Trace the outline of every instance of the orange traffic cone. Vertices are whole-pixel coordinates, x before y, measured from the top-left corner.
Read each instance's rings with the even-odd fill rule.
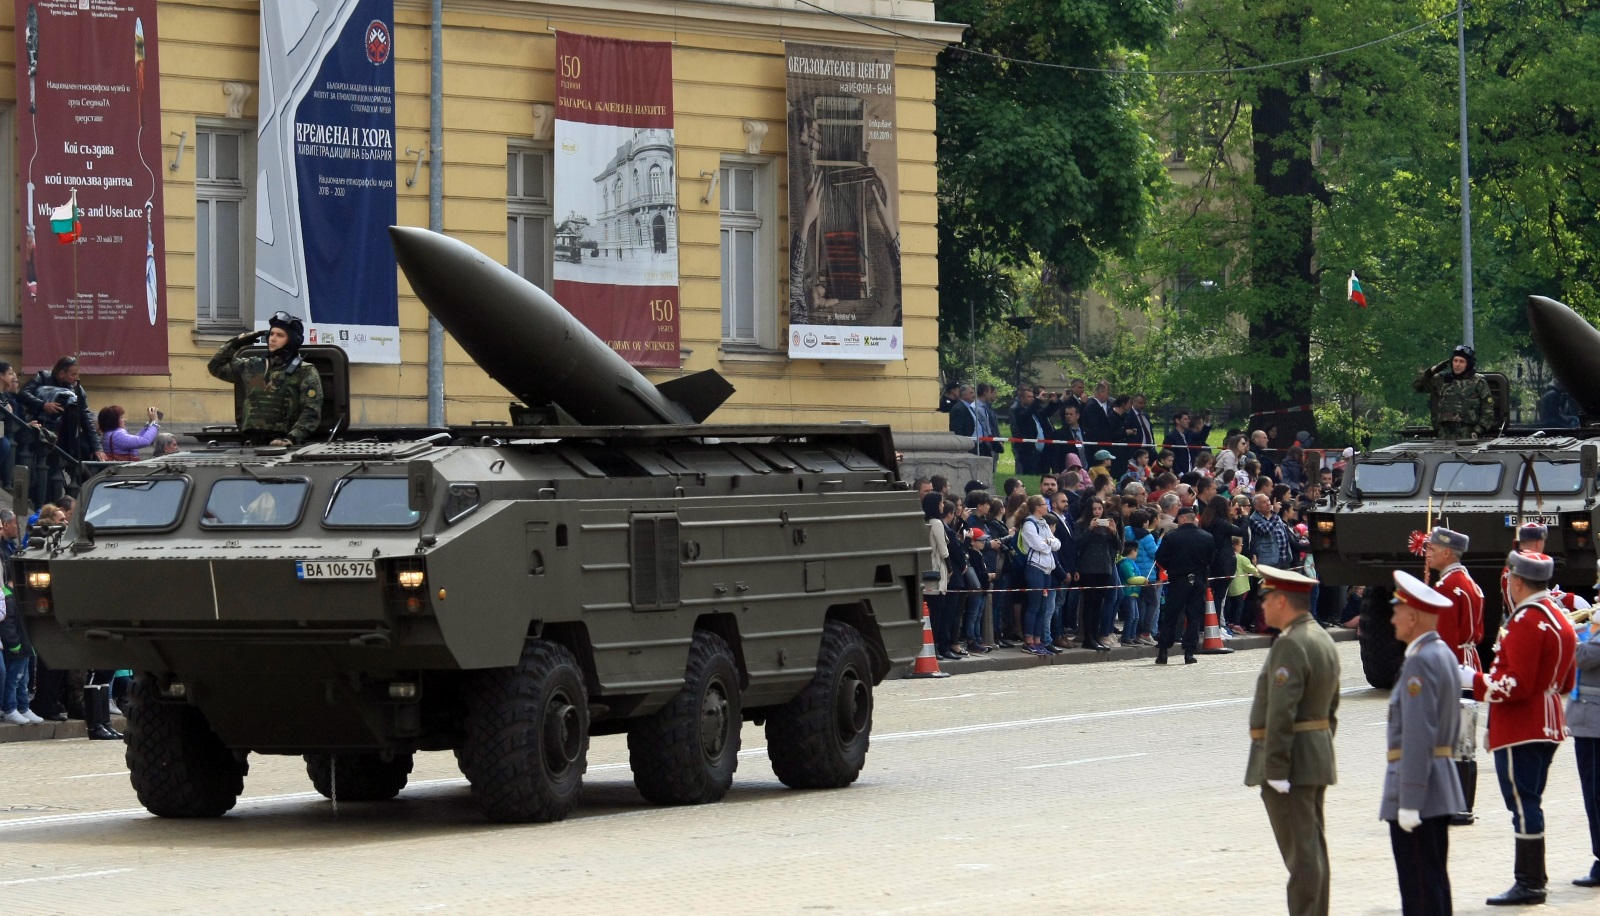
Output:
[[[1208,588],[1206,595],[1206,611],[1203,643],[1199,650],[1199,654],[1231,654],[1235,650],[1225,647],[1211,589]]]
[[[934,638],[927,603],[923,602],[923,646],[915,660],[910,676],[918,678],[937,678],[948,677],[949,673],[941,672],[935,651]]]

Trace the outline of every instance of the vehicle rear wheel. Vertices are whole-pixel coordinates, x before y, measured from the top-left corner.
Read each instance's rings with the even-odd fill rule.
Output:
[[[731,787],[740,747],[741,707],[740,677],[734,653],[720,636],[706,630],[696,630],[688,659],[684,686],[668,705],[630,727],[628,734],[629,759],[637,788],[648,801],[662,805],[704,804],[721,800]]]
[[[396,754],[386,762],[378,753],[303,754],[308,775],[315,789],[325,797],[346,801],[378,801],[392,799],[405,787],[413,767],[413,753]]]
[[[133,786],[142,805],[158,816],[176,818],[219,817],[235,806],[249,763],[237,759],[210,727],[200,709],[180,703],[161,703],[154,682],[147,676],[136,680],[127,712],[126,750],[125,757]]]
[[[769,757],[778,780],[793,788],[842,788],[855,781],[863,767],[869,747],[873,705],[871,656],[864,638],[854,627],[832,620],[825,627],[814,678],[798,696],[769,715],[765,727]]]
[[[525,648],[519,665],[480,672],[465,685],[465,732],[458,759],[481,809],[490,820],[509,823],[558,821],[566,817],[577,805],[589,741],[589,718],[586,691],[579,664],[564,646],[544,640],[533,640]]]
[[[1364,675],[1371,686],[1381,689],[1391,689],[1395,683],[1404,660],[1405,645],[1396,638],[1392,620],[1391,591],[1385,588],[1369,586],[1366,590],[1360,618],[1360,654]]]

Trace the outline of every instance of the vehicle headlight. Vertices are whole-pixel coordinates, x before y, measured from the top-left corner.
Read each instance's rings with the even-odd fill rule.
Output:
[[[1316,524],[1317,529],[1320,533],[1327,534],[1332,533],[1336,524],[1333,519],[1317,519]]]
[[[1571,528],[1576,532],[1587,532],[1590,528],[1591,523],[1589,519],[1583,518],[1571,520]]]
[[[421,587],[426,579],[424,570],[404,569],[397,572],[397,580],[399,587],[407,589],[416,589]]]
[[[51,573],[47,570],[40,570],[38,571],[30,571],[27,575],[27,582],[30,589],[39,590],[44,590],[50,588],[51,582]]]

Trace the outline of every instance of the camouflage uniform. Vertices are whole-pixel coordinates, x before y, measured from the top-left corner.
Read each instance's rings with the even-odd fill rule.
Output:
[[[235,338],[222,346],[209,362],[208,369],[213,376],[224,381],[244,384],[245,392],[239,427],[243,431],[259,431],[273,438],[286,438],[298,443],[309,437],[319,424],[322,395],[319,374],[311,364],[302,362],[291,371],[286,371],[285,360],[271,356],[234,357],[234,353],[253,342],[248,338]]]
[[[1453,439],[1481,438],[1493,423],[1494,409],[1490,387],[1482,375],[1475,372],[1465,377],[1456,378],[1445,363],[1443,371],[1437,366],[1423,371],[1414,382],[1415,390],[1437,396],[1437,410],[1434,420],[1437,434],[1440,438]]]

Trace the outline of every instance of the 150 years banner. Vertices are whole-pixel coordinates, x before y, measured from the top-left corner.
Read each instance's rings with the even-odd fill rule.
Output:
[[[344,347],[353,363],[400,363],[396,266],[386,229],[396,222],[393,0],[262,0],[256,242],[255,326],[264,328],[272,313],[282,310],[305,321],[307,343],[331,343]]]
[[[671,43],[629,41],[558,32],[554,211],[557,219],[554,271],[554,298],[635,367],[679,367],[678,274]]]
[[[791,44],[786,45],[788,120],[788,168],[790,243],[789,353],[791,357],[882,361],[903,358],[903,348],[894,67],[892,52]]]
[[[29,371],[50,366],[62,355],[76,355],[84,372],[106,374],[167,374],[168,363],[161,163],[161,112],[155,0],[20,0],[15,4],[17,79],[18,178],[22,202],[22,265],[23,363]],[[52,214],[59,209],[66,218],[60,237],[52,228]]]

